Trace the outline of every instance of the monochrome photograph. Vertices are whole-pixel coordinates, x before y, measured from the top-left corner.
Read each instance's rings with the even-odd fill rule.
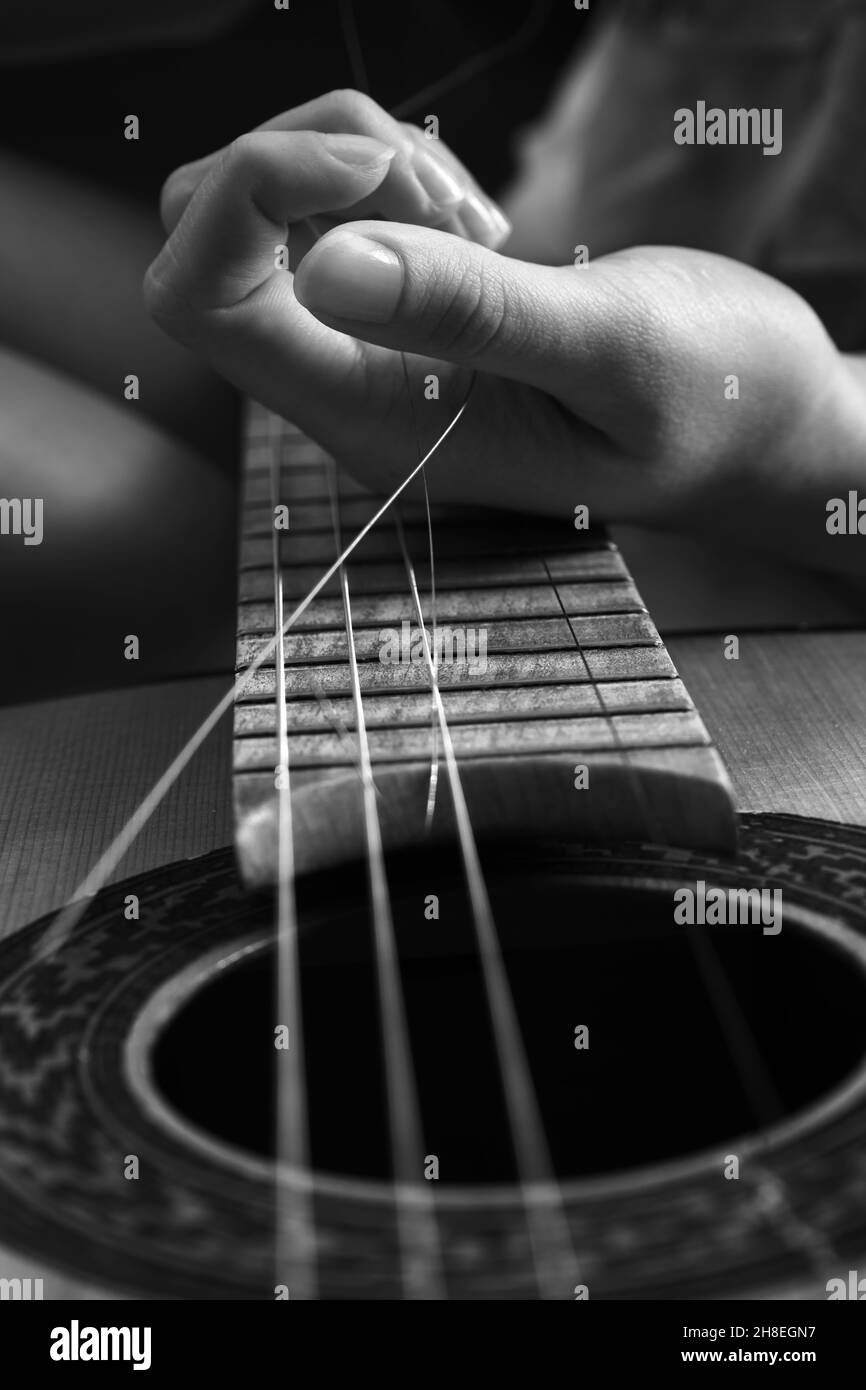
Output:
[[[0,1302],[52,1304],[32,1364],[114,1361],[164,1374],[159,1314],[126,1305],[238,1304],[319,1301],[574,1302],[579,1325],[624,1339],[665,1315],[664,1361],[823,1362],[819,1304],[866,1298],[866,2],[848,0],[198,0],[4,0],[0,18]]]

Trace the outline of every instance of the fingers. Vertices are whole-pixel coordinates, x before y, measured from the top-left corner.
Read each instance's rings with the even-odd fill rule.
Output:
[[[449,226],[454,231],[473,236],[486,245],[499,245],[510,230],[508,222],[442,142],[427,139],[421,131],[393,119],[371,99],[358,92],[344,90],[331,93],[282,114],[260,126],[259,131],[350,133],[369,136],[394,149],[396,154],[384,185],[378,192],[375,206],[368,201],[352,211],[355,217],[381,216],[392,220]],[[173,232],[198,185],[225,153],[224,149],[176,170],[164,184],[160,213],[167,231]],[[465,223],[452,225],[453,216],[465,217]]]
[[[485,194],[454,154],[441,140],[430,140],[421,129],[408,123],[402,123],[402,127],[407,134],[419,158],[435,158],[431,152],[435,149],[438,160],[466,191],[460,204],[453,209],[447,221],[431,224],[499,250],[511,233],[511,224],[497,204]],[[391,220],[411,221],[418,220],[402,217]]]
[[[295,273],[295,297],[324,323],[368,342],[463,364],[531,385],[559,396],[571,406],[595,420],[601,386],[604,399],[611,398],[606,374],[615,359],[628,358],[630,337],[624,333],[625,296],[610,291],[604,271],[585,267],[544,267],[509,259],[479,245],[429,229],[385,223],[354,223],[329,232],[308,252]]]
[[[292,290],[292,274],[274,256],[285,241],[287,223],[350,206],[381,185],[392,157],[390,149],[369,137],[262,131],[236,141],[201,183],[185,214],[147,274],[144,290],[148,311],[169,334],[205,354],[229,380],[264,403],[297,419],[302,428],[331,442],[369,395],[363,360],[376,352],[322,326],[297,303]]]
[[[242,137],[232,144],[200,184],[183,217],[148,273],[149,304],[158,319],[184,305],[197,311],[230,308],[276,275],[284,279],[284,270],[276,270],[275,253],[291,223],[358,203],[383,184],[394,150],[368,137],[303,133],[261,132]]]

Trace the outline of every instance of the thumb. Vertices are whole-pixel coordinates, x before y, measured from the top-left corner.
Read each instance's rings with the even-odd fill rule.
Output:
[[[597,389],[620,350],[620,320],[625,308],[625,296],[608,294],[605,273],[590,266],[549,267],[514,260],[465,239],[422,227],[378,222],[356,222],[327,232],[306,255],[295,272],[294,291],[300,303],[326,325],[370,343],[470,366],[562,396],[573,409],[597,407]],[[608,374],[605,395],[609,400],[611,381]]]

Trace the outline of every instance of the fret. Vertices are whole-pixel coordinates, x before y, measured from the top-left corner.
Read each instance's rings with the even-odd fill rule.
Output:
[[[488,589],[436,590],[436,619],[438,624],[456,623],[482,625],[513,618],[549,618],[561,616],[563,607],[552,587],[539,585]],[[407,618],[415,619],[415,612],[405,593],[363,596],[353,599],[353,625],[354,629],[397,627]],[[643,611],[625,610],[621,613],[593,609],[592,616],[580,615],[573,600],[567,607],[581,642],[593,639],[593,625],[605,626],[609,632],[630,631],[632,623],[640,623],[643,631],[656,633],[651,621]],[[332,629],[344,630],[342,600],[318,598],[310,605],[287,638],[296,632],[321,632]],[[239,606],[239,638],[274,632],[274,604],[250,601]],[[428,594],[420,602],[426,623],[432,623],[432,607]]]
[[[449,662],[441,666],[438,677],[441,688],[450,688],[454,686],[481,687],[487,685],[557,681],[588,681],[590,677],[583,658],[577,651],[562,653],[522,654],[488,657],[486,672],[472,672],[468,663]],[[313,665],[305,667],[289,667],[286,671],[287,698],[308,697],[317,693],[347,695],[351,688],[348,672],[338,666]],[[359,665],[359,678],[362,691],[381,691],[391,686],[407,689],[429,689],[429,676],[426,666],[416,663],[400,666],[369,662]],[[274,670],[263,667],[255,673],[241,698],[257,699],[275,694]]]
[[[568,524],[492,511],[432,506],[436,584],[435,618],[442,645],[437,678],[457,757],[465,768],[471,813],[484,824],[599,837],[646,835],[673,843],[730,846],[735,831],[731,795],[720,760],[617,549],[601,531],[575,533]],[[432,744],[430,676],[419,654],[417,622],[393,517],[387,514],[351,555],[346,567],[351,592],[354,643],[385,844],[414,843],[422,840]],[[345,853],[363,854],[364,828],[358,785],[356,727],[342,599],[336,576],[316,597],[284,638],[289,764],[306,863],[329,863],[330,842],[337,835]],[[271,462],[277,447],[282,464],[278,500],[289,507],[289,529],[280,534],[285,613],[315,585],[335,557],[326,454],[290,426],[276,440],[267,412],[253,405],[249,415],[241,537],[237,662],[243,671],[273,638]],[[235,705],[234,758],[238,853],[242,870],[251,883],[272,882],[275,849],[276,675],[272,656],[251,676]],[[428,637],[433,635],[427,516],[417,490],[399,508],[415,568]],[[340,474],[340,524],[344,543],[357,534],[384,501]],[[490,768],[515,781],[513,796],[484,793]],[[590,768],[592,794],[573,789],[577,761]],[[436,807],[436,834],[452,823],[449,795]]]
[[[632,581],[627,577],[596,581],[585,578],[558,584],[559,592],[568,613],[585,614],[596,612],[644,612],[645,608]],[[515,560],[513,568],[516,572],[509,578],[512,562],[485,562],[483,566],[449,565],[447,561],[436,563],[437,595],[440,578],[445,589],[474,587],[487,593],[510,583],[519,584],[531,576],[552,595],[550,583],[540,562]],[[405,582],[405,569],[399,570],[396,565],[355,565],[351,559],[345,566],[349,575],[353,597],[386,596],[400,591],[399,582],[401,572]],[[239,578],[240,603],[259,602],[273,598],[272,577],[267,571],[241,571]],[[299,598],[305,595],[323,572],[323,566],[297,565],[282,570],[286,598]],[[422,563],[415,566],[419,585],[430,591],[427,567]],[[329,595],[339,593],[336,577],[322,593]]]
[[[602,693],[592,684],[558,684],[443,690],[442,697],[448,724],[488,722],[495,716],[514,721],[558,715],[576,719],[587,715],[661,713],[690,710],[692,706],[681,680],[671,678],[665,680],[609,683]],[[430,727],[431,718],[430,692],[407,692],[403,690],[369,695],[363,704],[366,727]],[[297,699],[292,706],[292,726],[295,731],[329,729],[332,719],[348,730],[354,729],[354,705],[349,697],[334,696],[326,701]],[[240,703],[235,707],[234,732],[236,738],[272,733],[275,727],[275,704],[273,699],[267,702]]]
[[[483,628],[485,649],[488,654],[501,654],[518,651],[565,650],[573,648],[575,631],[581,646],[602,648],[658,645],[654,627],[646,614],[605,615],[587,619],[575,618],[571,624],[563,617],[527,621],[519,619],[486,623]],[[345,630],[335,629],[305,633],[290,632],[284,640],[285,659],[292,664],[323,662],[348,662],[349,644]],[[413,640],[420,644],[419,629],[410,623],[408,611],[404,615],[405,629],[366,626],[353,622],[355,652],[359,661],[378,660],[389,633],[398,634],[407,650]],[[440,620],[437,629],[445,657],[469,643],[477,654],[480,629],[473,629],[466,638],[463,625],[455,628]],[[237,642],[237,669],[242,669],[256,658],[269,640],[265,637],[241,637]],[[262,668],[273,665],[273,659],[268,659]],[[428,636],[432,642],[432,628]]]
[[[485,671],[478,670],[475,662],[448,661],[439,666],[438,678],[441,688],[483,688],[488,685],[631,679],[636,680],[657,679],[677,674],[664,647],[634,647],[625,652],[592,651],[581,654],[576,650],[487,656]],[[339,665],[286,666],[287,699],[301,696],[347,694],[351,691],[348,672]],[[426,665],[419,662],[403,665],[369,661],[359,664],[359,678],[362,691],[382,691],[389,688],[416,689],[429,687],[429,676]],[[253,700],[272,695],[275,689],[274,669],[263,666],[255,672],[241,698]],[[625,658],[609,664],[607,670],[598,669],[608,655]]]
[[[663,645],[659,644],[656,648],[608,649],[588,649],[584,654],[590,677],[597,682],[626,679],[645,679],[677,675],[675,667]]]
[[[509,721],[455,725],[451,732],[456,756],[470,758],[503,754],[528,756],[543,752],[579,753],[692,745],[710,742],[701,721],[693,710],[659,715],[644,715],[539,720],[516,725]],[[296,767],[354,765],[354,748],[330,731],[321,733],[292,733],[289,737],[289,763]],[[414,762],[429,754],[429,731],[422,728],[376,729],[367,732],[372,762]],[[278,759],[276,738],[249,737],[238,744],[235,755],[236,771],[272,770]]]

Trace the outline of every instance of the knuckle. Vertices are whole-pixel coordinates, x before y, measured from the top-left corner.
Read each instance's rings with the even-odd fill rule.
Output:
[[[331,92],[328,99],[334,106],[337,113],[351,125],[358,126],[368,126],[371,121],[384,114],[382,108],[368,95],[352,88],[340,88]]]
[[[507,318],[507,301],[502,285],[476,266],[464,267],[456,281],[446,292],[443,302],[434,308],[431,336],[439,352],[457,354],[465,361],[472,361],[493,347],[503,334]]]
[[[247,181],[254,180],[267,164],[272,147],[266,133],[254,131],[241,134],[227,147],[223,161],[223,167],[230,175]]]

